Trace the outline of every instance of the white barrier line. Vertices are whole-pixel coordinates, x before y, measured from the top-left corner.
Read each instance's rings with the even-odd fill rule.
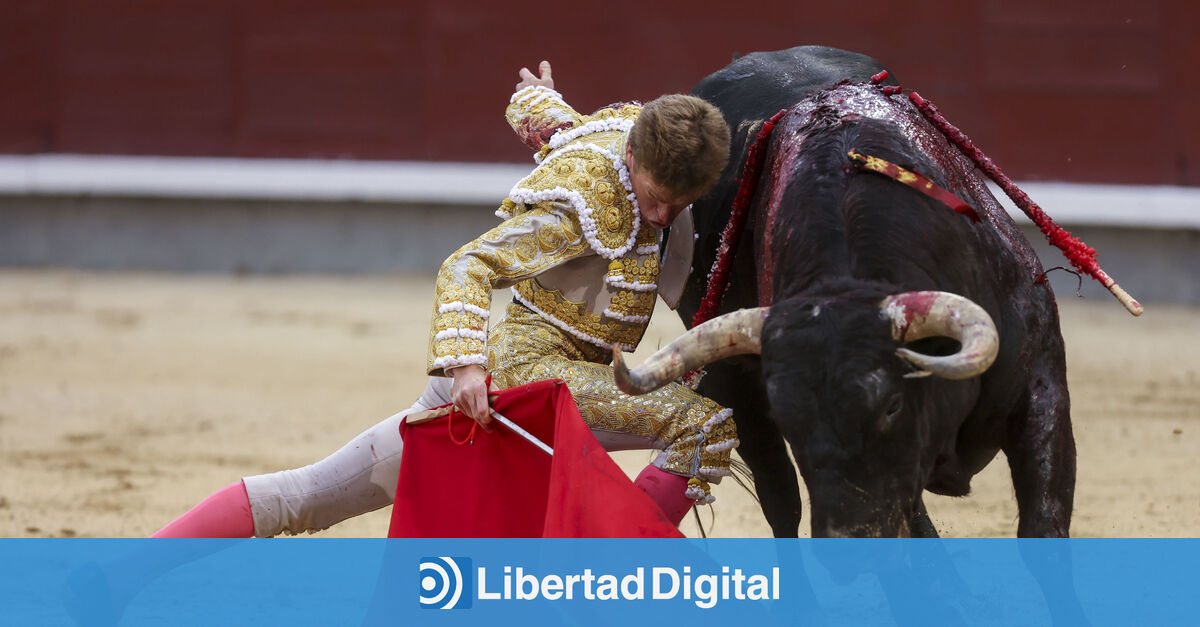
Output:
[[[221,198],[283,200],[369,201],[496,206],[511,190],[512,185],[530,172],[534,164],[390,161],[214,158],[44,154],[0,156],[0,195],[86,195],[180,198]],[[1030,182],[1017,184],[1059,224],[1152,228],[1200,229],[1200,187]],[[994,184],[991,191],[1018,224],[1031,223]]]
[[[279,200],[343,200],[446,203],[498,205],[516,181],[528,175],[534,165],[511,164],[259,159],[53,155],[13,156],[0,156],[0,195],[85,195],[184,198],[226,198]]]

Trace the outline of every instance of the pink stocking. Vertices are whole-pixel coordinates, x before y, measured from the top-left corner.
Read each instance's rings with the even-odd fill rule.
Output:
[[[155,533],[150,537],[159,538],[239,538],[252,537],[254,533],[254,522],[247,493],[243,483],[239,481],[214,493],[190,510]]]
[[[677,526],[693,505],[695,501],[686,495],[688,484],[687,478],[664,471],[653,465],[648,465],[639,475],[634,482],[636,486],[648,495],[660,508],[670,521]]]

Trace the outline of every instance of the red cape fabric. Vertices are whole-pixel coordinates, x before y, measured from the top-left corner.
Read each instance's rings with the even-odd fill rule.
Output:
[[[490,433],[478,429],[472,444],[456,444],[468,438],[473,421],[459,414],[416,425],[400,424],[404,448],[388,537],[683,537],[655,503],[637,487],[604,451],[581,418],[566,384],[556,380],[537,382],[505,390],[493,402],[492,408],[554,448],[554,458],[495,420]]]

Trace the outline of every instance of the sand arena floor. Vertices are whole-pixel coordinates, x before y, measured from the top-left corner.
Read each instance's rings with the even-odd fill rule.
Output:
[[[148,535],[216,489],[247,475],[303,465],[319,459],[374,422],[408,406],[421,389],[433,281],[430,276],[310,277],[245,277],[0,270],[0,537],[132,537]],[[1142,319],[1131,318],[1114,300],[1082,301],[1067,295],[1062,306],[1079,462],[1073,534],[1077,536],[1200,536],[1200,309],[1151,304]],[[1009,536],[1015,533],[1017,511],[1002,454],[973,482],[973,494],[963,498],[926,497],[933,518],[945,536]],[[754,500],[731,481],[717,487],[718,504],[701,515],[714,536],[766,536],[768,530]],[[329,536],[383,536],[387,531],[388,509],[345,522],[323,533]],[[634,363],[683,330],[674,314],[662,308]],[[635,471],[650,458],[649,453],[620,453],[622,467]],[[696,536],[696,524],[688,519],[683,531]]]

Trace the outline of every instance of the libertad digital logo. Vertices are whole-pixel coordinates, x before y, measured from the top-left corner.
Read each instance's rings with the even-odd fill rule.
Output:
[[[470,608],[473,594],[472,563],[470,558],[441,556],[421,558],[419,565],[419,602],[421,607],[427,609],[461,609]]]

